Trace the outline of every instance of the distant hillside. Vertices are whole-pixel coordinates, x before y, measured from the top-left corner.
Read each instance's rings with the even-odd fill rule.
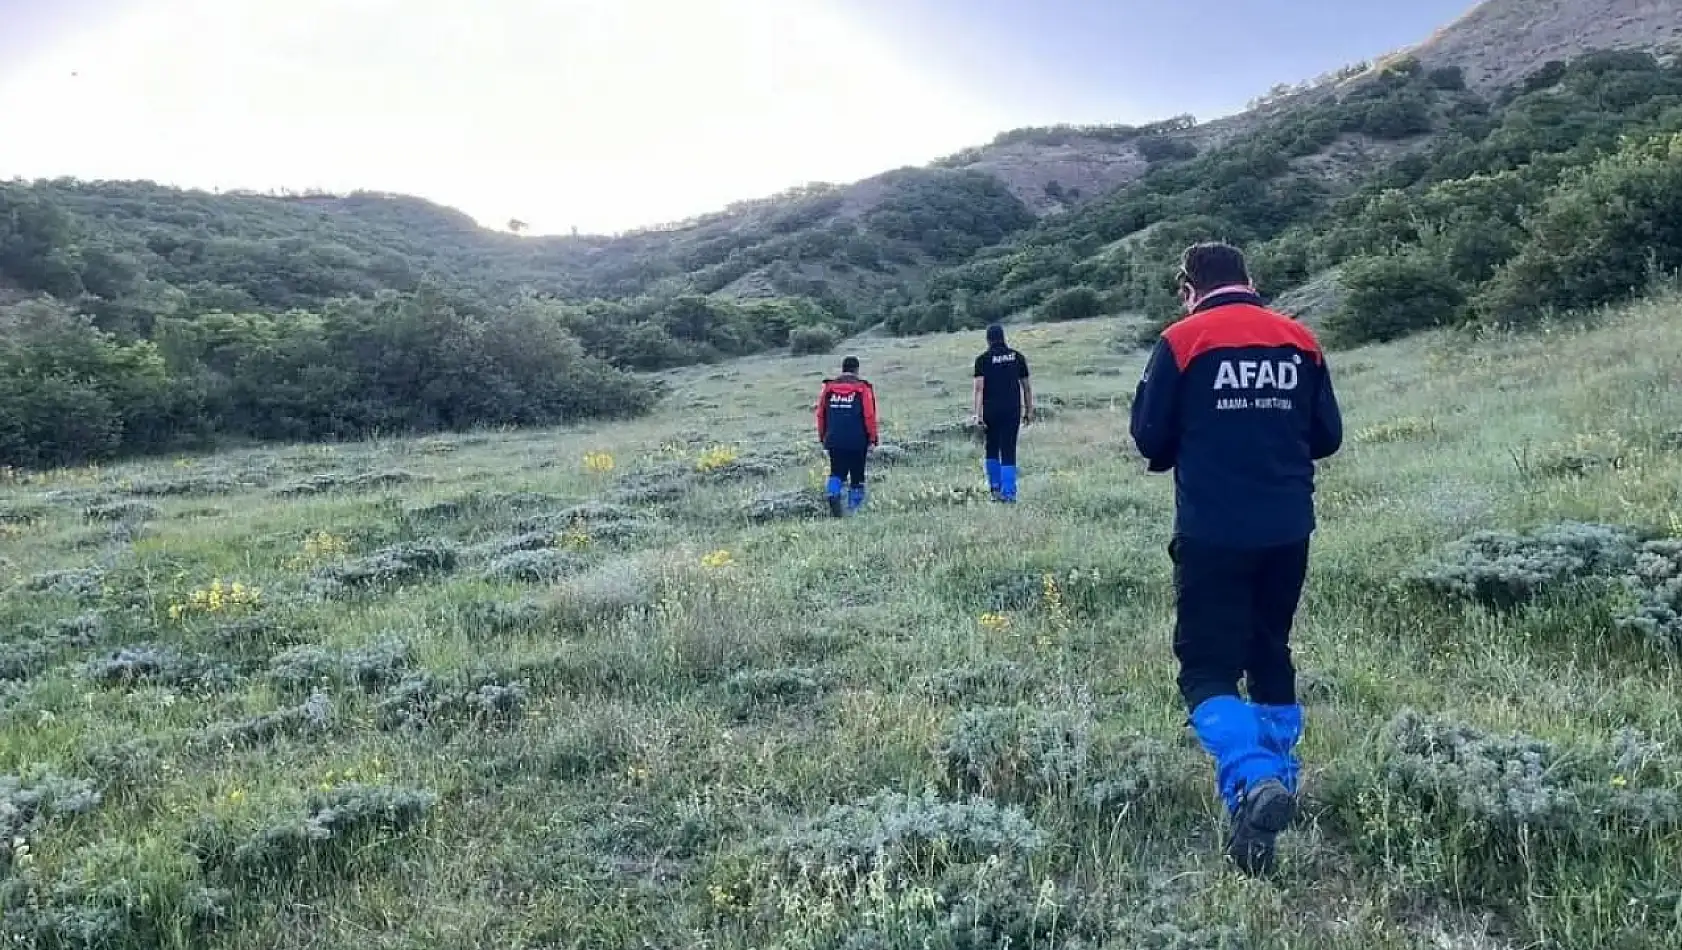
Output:
[[[1020,201],[1039,215],[1057,212],[1139,179],[1156,164],[1194,156],[1199,149],[1193,140],[1197,124],[1193,116],[1185,115],[1147,125],[1060,126],[1016,129],[996,136],[988,145],[971,148],[936,162],[937,166],[981,172],[1000,179]]]
[[[1049,320],[1136,309],[1166,319],[1176,307],[1171,279],[1174,258],[1188,243],[1215,238],[1247,245],[1262,287],[1272,294],[1292,290],[1331,268],[1371,257],[1411,254],[1410,273],[1448,274],[1448,285],[1428,287],[1431,304],[1399,323],[1411,327],[1467,318],[1507,318],[1513,307],[1494,302],[1527,252],[1544,246],[1546,224],[1536,213],[1580,198],[1596,170],[1608,162],[1635,161],[1682,129],[1682,66],[1665,64],[1645,51],[1605,51],[1542,65],[1493,102],[1469,89],[1460,70],[1401,57],[1328,87],[1292,94],[1288,105],[1248,117],[1251,129],[1186,161],[1151,170],[1135,181],[928,278],[924,296],[890,315],[889,328],[902,334],[977,325],[1027,314]],[[1668,185],[1649,188],[1630,180],[1606,193],[1633,217],[1602,251],[1608,258],[1638,249],[1660,268],[1682,266],[1682,237],[1670,245]],[[1541,267],[1535,274],[1533,310],[1598,304],[1639,289],[1623,276],[1590,294],[1561,286],[1558,276]],[[1357,308],[1371,299],[1327,289],[1306,298]],[[1344,269],[1345,278],[1377,273],[1359,265]]]
[[[1126,310],[1163,321],[1174,315],[1173,261],[1187,243],[1216,238],[1245,244],[1262,287],[1337,342],[1385,339],[1449,322],[1513,324],[1628,297],[1682,266],[1682,69],[1671,54],[1682,33],[1682,0],[1489,0],[1414,49],[1266,91],[1244,113],[1200,124],[1188,115],[1146,125],[1021,128],[921,168],[899,168],[849,185],[813,184],[688,220],[614,236],[526,237],[481,228],[462,213],[405,195],[219,195],[136,182],[0,182],[0,463],[40,464],[155,450],[195,437],[307,438],[484,425],[517,425],[641,411],[658,395],[646,380],[628,374],[781,349],[817,354],[866,327],[904,335],[1015,319],[1062,320]]]
[[[10,221],[0,233],[0,273],[21,288],[87,302],[100,314],[124,325],[153,316],[210,309],[267,311],[316,307],[334,297],[412,290],[423,278],[497,302],[523,289],[575,300],[724,293],[739,297],[806,297],[823,304],[842,325],[877,316],[883,295],[914,284],[918,269],[962,259],[1033,222],[1033,217],[999,180],[975,170],[900,169],[845,188],[821,185],[741,205],[691,221],[616,237],[520,237],[478,228],[467,216],[412,197],[372,194],[290,197],[181,191],[140,182],[0,184],[0,209]]]
[[[1682,37],[1682,0],[1488,0],[1414,49],[1414,59],[1360,64],[1296,85],[1280,84],[1239,115],[1201,124],[1188,115],[1144,126],[1056,127],[1014,130],[921,169],[903,168],[848,185],[819,184],[732,206],[715,214],[613,237],[520,237],[479,228],[465,215],[410,197],[376,194],[287,197],[186,192],[135,183],[46,182],[22,189],[35,200],[36,238],[12,238],[13,251],[0,255],[0,276],[16,286],[83,301],[111,327],[143,327],[159,313],[314,308],[335,297],[414,289],[424,279],[495,302],[525,290],[572,300],[668,299],[693,293],[735,300],[805,299],[823,307],[829,323],[842,332],[888,319],[900,328],[943,325],[942,316],[893,317],[922,300],[949,299],[952,287],[999,298],[999,306],[979,306],[989,318],[1030,308],[1071,281],[1017,272],[1010,282],[979,279],[998,270],[998,248],[1013,237],[1030,246],[1056,245],[1070,231],[1098,244],[1055,256],[1065,269],[1086,260],[1098,272],[1068,276],[1117,290],[1109,264],[1127,218],[1096,224],[1131,186],[1159,190],[1232,164],[1235,152],[1261,154],[1257,183],[1299,209],[1255,228],[1250,194],[1215,195],[1205,209],[1166,207],[1140,217],[1139,227],[1211,215],[1238,239],[1266,238],[1301,217],[1301,209],[1347,196],[1385,166],[1424,151],[1439,133],[1464,135],[1491,94],[1518,84],[1555,57],[1604,46],[1667,46]],[[1401,89],[1393,65],[1404,60],[1424,67]],[[1162,241],[1177,240],[1195,221],[1152,231]],[[16,207],[25,198],[11,184],[0,200]],[[952,274],[979,254],[968,274]]]

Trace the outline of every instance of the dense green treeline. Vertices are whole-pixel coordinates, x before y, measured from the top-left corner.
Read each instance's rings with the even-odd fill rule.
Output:
[[[123,341],[57,301],[41,298],[0,310],[0,462],[12,466],[47,467],[197,446],[213,439],[308,440],[500,425],[533,425],[637,414],[650,408],[658,391],[649,383],[588,355],[547,303],[535,300],[488,312],[425,287],[414,293],[343,299],[316,312],[208,314],[195,318],[161,318],[152,339]]]

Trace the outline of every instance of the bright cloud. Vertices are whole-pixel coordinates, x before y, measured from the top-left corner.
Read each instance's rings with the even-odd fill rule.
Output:
[[[141,178],[195,187],[370,189],[414,193],[458,207],[493,226],[517,216],[542,232],[615,230],[687,216],[812,180],[846,181],[953,151],[1012,124],[991,107],[908,59],[821,0],[290,0],[145,0],[0,73],[0,109],[8,131],[0,147],[0,177]]]

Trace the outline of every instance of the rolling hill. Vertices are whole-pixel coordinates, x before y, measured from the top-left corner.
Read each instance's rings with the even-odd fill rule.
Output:
[[[209,430],[255,437],[341,435],[366,428],[522,424],[601,409],[588,393],[561,394],[540,365],[505,366],[519,337],[603,391],[629,392],[604,372],[656,370],[790,346],[818,352],[869,326],[904,335],[1024,319],[1054,320],[1123,312],[1164,320],[1173,314],[1172,258],[1189,242],[1219,237],[1246,245],[1263,288],[1343,342],[1386,338],[1452,322],[1519,323],[1550,311],[1589,308],[1637,294],[1656,273],[1682,266],[1682,234],[1666,148],[1682,127],[1682,68],[1674,60],[1682,0],[1486,1],[1415,48],[1260,96],[1245,113],[1202,123],[1184,115],[1148,125],[1022,128],[923,167],[895,169],[849,185],[814,184],[672,224],[611,236],[527,237],[484,229],[463,214],[414,197],[378,193],[278,195],[184,191],[142,182],[0,182],[0,294],[14,311],[33,294],[90,317],[99,357],[56,353],[75,321],[40,310],[6,318],[16,393],[34,394],[43,375],[69,388],[0,422],[0,444],[28,444],[75,409],[113,418],[93,434],[98,453],[153,444],[185,418],[210,419]],[[472,411],[451,411],[426,376],[499,378],[495,398],[478,391]],[[91,365],[144,374],[145,401],[99,377]],[[343,365],[294,378],[327,353]],[[399,361],[375,356],[383,348],[423,347]],[[85,432],[51,457],[77,457]]]
[[[696,219],[612,237],[538,237],[518,241],[478,228],[467,217],[416,199],[386,195],[280,197],[200,194],[128,184],[44,184],[45,195],[92,228],[163,230],[272,242],[292,238],[330,245],[319,264],[349,272],[296,295],[309,303],[322,294],[408,286],[422,273],[501,294],[521,285],[571,298],[688,292],[744,297],[832,294],[867,322],[902,289],[917,289],[926,274],[1028,227],[1035,217],[1059,216],[1140,180],[1153,170],[1242,141],[1270,123],[1312,111],[1382,80],[1384,60],[1271,91],[1242,114],[1202,123],[1184,115],[1140,128],[1114,126],[1019,129],[922,169],[904,168],[848,185],[818,185],[736,205]],[[1487,0],[1416,48],[1406,51],[1429,69],[1459,70],[1474,93],[1490,97],[1514,86],[1552,60],[1566,60],[1589,50],[1628,47],[1670,49],[1682,41],[1682,3],[1677,0]],[[1397,154],[1392,137],[1355,130],[1313,147],[1297,163],[1307,179],[1335,186],[1359,179]],[[253,302],[261,306],[291,305],[285,295],[257,292]],[[1413,149],[1442,126],[1438,124],[1402,136]],[[241,287],[240,279],[211,274],[211,280]],[[166,239],[165,258],[181,250]]]

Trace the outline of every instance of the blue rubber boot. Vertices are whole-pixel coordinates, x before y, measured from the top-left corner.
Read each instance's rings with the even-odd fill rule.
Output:
[[[985,459],[985,469],[990,491],[996,498],[1000,497],[1001,489],[1001,465],[998,459]]]
[[[847,510],[850,512],[857,512],[864,504],[866,500],[866,490],[864,485],[850,486],[847,503]]]
[[[1283,784],[1284,759],[1265,748],[1263,726],[1257,708],[1236,696],[1224,695],[1205,700],[1191,715],[1192,725],[1204,749],[1215,759],[1218,788],[1232,821],[1226,845],[1226,854],[1243,873],[1257,875],[1271,873],[1276,861],[1276,836],[1288,826],[1296,811],[1295,795]]]
[[[1263,746],[1261,722],[1255,708],[1238,696],[1222,695],[1205,700],[1191,713],[1191,723],[1202,747],[1215,761],[1217,787],[1230,815],[1237,812],[1244,789],[1269,778],[1279,779],[1279,759]]]
[[[828,480],[826,487],[826,496],[830,512],[836,518],[842,517],[844,513],[843,509],[842,490],[843,482],[840,476],[831,476]]]
[[[1253,704],[1260,722],[1263,747],[1281,760],[1279,779],[1293,795],[1298,791],[1300,762],[1295,753],[1296,748],[1302,736],[1304,727],[1303,711],[1301,705],[1273,705]]]
[[[1003,501],[1007,503],[1015,503],[1017,496],[1017,468],[1013,465],[1001,465],[1000,472],[1001,476],[1000,487],[1000,493]]]

